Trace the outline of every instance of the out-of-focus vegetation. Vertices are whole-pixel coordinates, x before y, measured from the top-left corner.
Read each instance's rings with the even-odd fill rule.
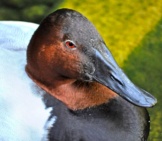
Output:
[[[82,13],[89,19],[94,23],[115,57],[117,61],[120,65],[123,65],[123,61],[126,59],[129,54],[140,42],[147,33],[152,30],[152,29],[160,19],[162,16],[162,0],[143,0],[145,1],[137,0],[124,0],[126,1],[120,0],[108,0],[104,1],[96,0],[90,1],[92,0],[84,0],[80,1],[76,0],[21,0],[0,0],[0,6],[1,4],[0,13],[0,20],[15,20],[30,21],[39,23],[41,20],[43,18],[55,9],[65,7],[74,9]]]
[[[162,87],[162,54],[161,56],[162,50],[162,1],[160,0],[117,0],[107,0],[103,1],[99,0],[81,0],[83,1],[75,0],[10,0],[0,0],[0,20],[17,20],[30,21],[39,23],[48,13],[53,11],[59,8],[71,8],[80,12],[84,15],[91,21],[92,21],[109,47],[114,56],[117,61],[123,68],[132,80],[136,84],[152,93],[157,97],[158,103],[155,108],[149,110],[151,118],[151,130],[150,134],[149,141],[161,141],[162,137],[162,93],[161,95]]]
[[[151,129],[149,141],[161,141],[162,139],[162,18],[157,25],[151,32],[147,34],[141,42],[131,53],[128,57],[124,64],[123,68],[125,71],[135,83],[141,86],[141,87],[155,95],[158,100],[158,104],[152,109],[149,110],[150,115],[151,119]]]
[[[52,9],[58,6],[59,3],[63,1],[61,0],[0,0],[0,20],[17,20],[26,21],[37,22],[39,23],[42,19],[45,16],[51,12],[51,8]]]
[[[153,28],[160,19],[162,16],[162,1],[160,0],[155,0],[157,1],[151,0],[106,0],[103,1],[99,0],[84,0],[80,1],[76,0],[66,0],[58,7],[66,7],[74,9],[79,11],[82,13],[92,21],[95,25],[106,42],[117,61],[120,65],[122,65],[124,60],[126,59],[129,54],[140,42],[147,33],[153,29]]]

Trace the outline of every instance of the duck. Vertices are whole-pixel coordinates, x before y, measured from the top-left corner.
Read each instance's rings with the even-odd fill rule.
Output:
[[[103,39],[94,26],[87,18],[80,13],[71,9],[63,8],[55,11],[43,19],[40,25],[32,23],[16,21],[1,21],[0,24],[0,72],[1,76],[0,81],[0,140],[7,141],[120,141],[146,141],[148,137],[149,133],[150,122],[149,115],[146,108],[154,106],[157,102],[156,98],[146,91],[138,87],[131,81],[117,64]]]

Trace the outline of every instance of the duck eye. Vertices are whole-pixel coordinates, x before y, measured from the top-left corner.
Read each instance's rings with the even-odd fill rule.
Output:
[[[73,41],[68,40],[66,41],[65,42],[66,47],[73,49],[77,47],[76,46],[73,42]]]

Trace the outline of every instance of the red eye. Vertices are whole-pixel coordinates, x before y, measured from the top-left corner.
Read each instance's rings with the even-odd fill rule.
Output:
[[[73,49],[77,47],[76,46],[72,41],[68,40],[65,42],[66,47]]]

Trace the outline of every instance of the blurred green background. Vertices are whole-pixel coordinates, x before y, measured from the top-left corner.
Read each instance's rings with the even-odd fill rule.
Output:
[[[74,9],[80,12],[86,16],[96,27],[104,39],[110,50],[118,63],[124,70],[131,80],[139,86],[148,91],[152,93],[158,100],[158,104],[154,108],[148,109],[151,117],[151,129],[149,139],[149,141],[162,141],[162,93],[161,95],[162,87],[162,1],[160,0],[117,0],[103,0],[105,1],[97,0],[84,0],[80,1],[76,0],[0,0],[0,20],[14,20],[29,21],[39,23],[43,18],[56,9],[65,7]]]

